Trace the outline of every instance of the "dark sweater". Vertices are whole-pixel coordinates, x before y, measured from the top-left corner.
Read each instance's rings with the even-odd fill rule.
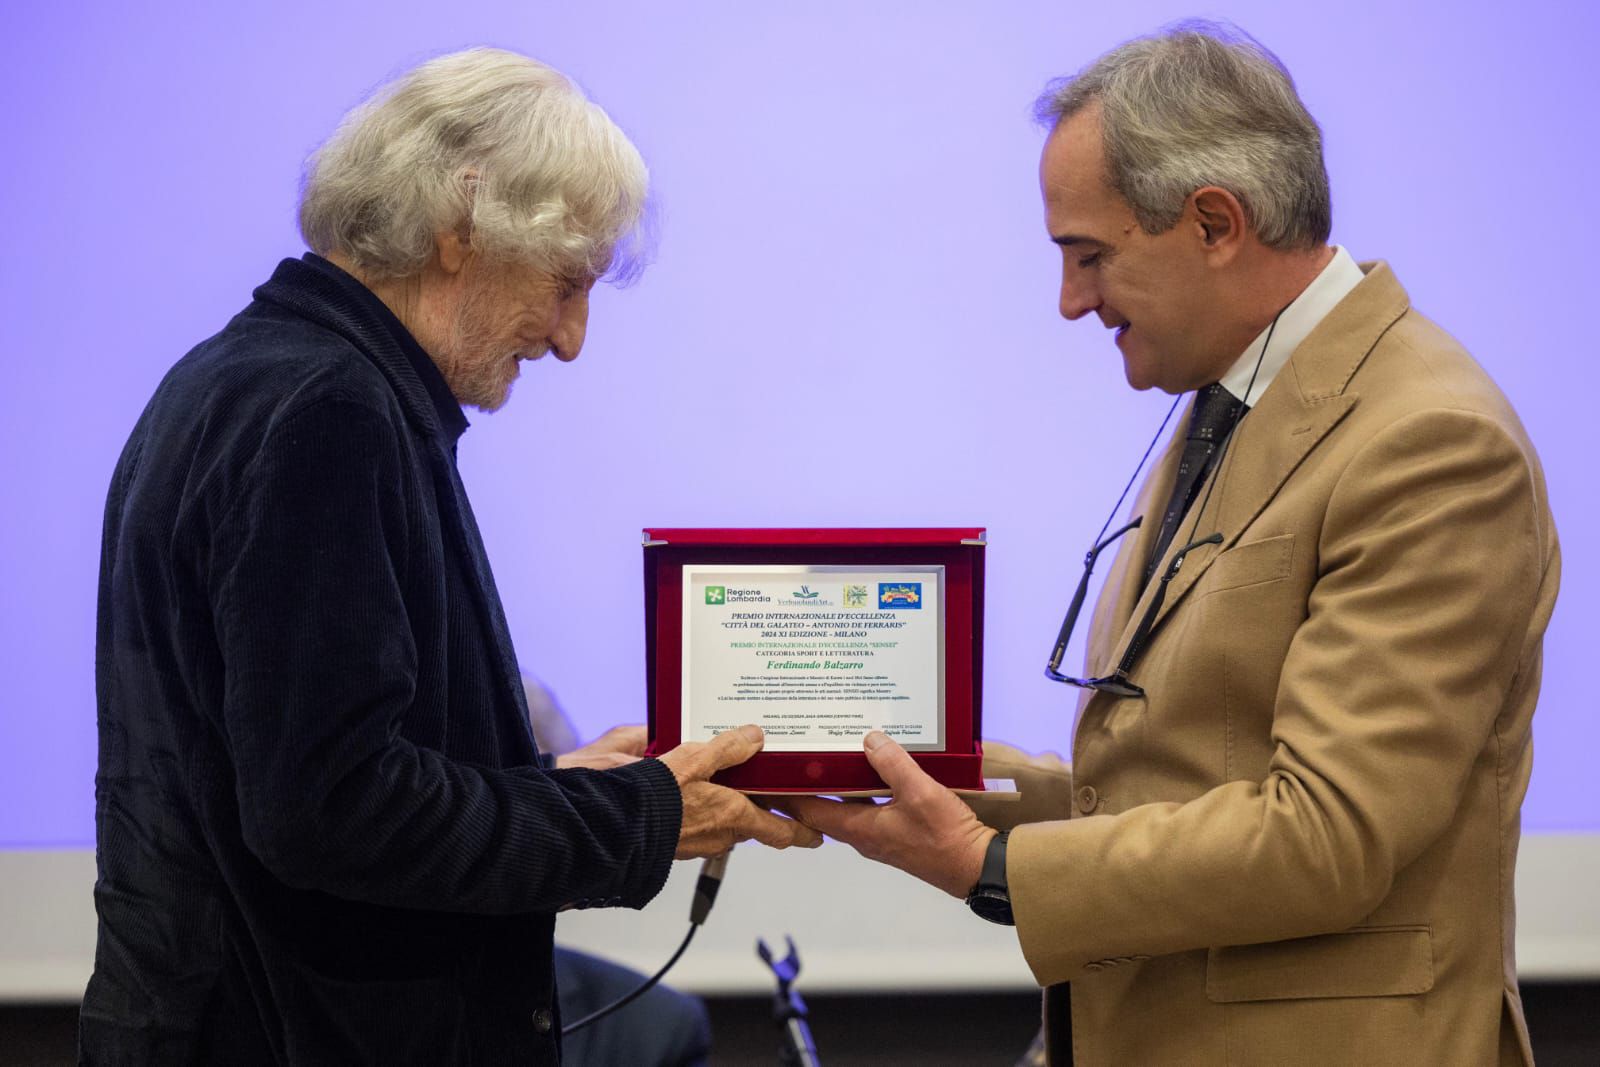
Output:
[[[81,1017],[81,1058],[90,1063],[557,1063],[559,1041],[551,965],[553,913],[565,904],[642,906],[660,890],[670,866],[682,813],[672,773],[655,759],[607,772],[545,770],[531,736],[507,624],[453,455],[465,422],[436,369],[391,314],[357,281],[315,256],[284,261],[246,309],[172,368],[141,417],[114,472],[104,523],[97,649],[100,761],[96,783],[99,943]]]

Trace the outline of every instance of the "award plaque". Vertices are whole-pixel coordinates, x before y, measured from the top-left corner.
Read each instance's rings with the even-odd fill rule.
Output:
[[[643,532],[650,753],[654,755],[750,722],[763,727],[764,750],[746,763],[719,773],[716,782],[755,793],[852,793],[885,789],[862,752],[862,737],[875,728],[898,740],[932,778],[954,789],[983,791],[981,725],[984,533],[983,529],[650,529]]]

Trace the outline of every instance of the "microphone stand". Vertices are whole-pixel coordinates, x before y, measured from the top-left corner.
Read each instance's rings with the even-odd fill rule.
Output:
[[[707,858],[703,863],[691,904],[690,926],[685,937],[668,961],[655,973],[622,997],[578,1020],[562,1028],[562,1037],[568,1037],[628,1005],[654,987],[684,954],[698,929],[703,925],[714,903],[726,871],[730,851],[719,856]]]
[[[805,1002],[792,986],[800,970],[800,961],[794,941],[786,935],[788,954],[784,959],[775,961],[771,951],[764,940],[757,938],[757,953],[774,975],[777,983],[773,1004],[774,1019],[783,1030],[784,1042],[780,1050],[780,1062],[787,1067],[821,1067],[808,1023],[808,1014]]]

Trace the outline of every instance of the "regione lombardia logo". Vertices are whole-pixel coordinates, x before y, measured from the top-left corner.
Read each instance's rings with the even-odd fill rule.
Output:
[[[705,603],[708,605],[720,605],[725,603],[725,586],[721,585],[709,585],[705,587]]]

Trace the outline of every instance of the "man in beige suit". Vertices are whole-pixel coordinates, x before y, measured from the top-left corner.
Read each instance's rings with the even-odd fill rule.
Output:
[[[867,737],[868,756],[896,794],[888,806],[793,802],[805,822],[970,901],[982,916],[1015,923],[1024,956],[1042,987],[1051,1062],[1087,1064],[1462,1064],[1531,1062],[1513,958],[1513,880],[1544,631],[1556,596],[1559,556],[1538,459],[1513,410],[1485,373],[1455,341],[1416,310],[1386,264],[1359,265],[1328,241],[1331,214],[1319,132],[1278,61],[1247,36],[1193,23],[1119,48],[1045,94],[1039,111],[1051,130],[1040,165],[1048,229],[1063,253],[1062,315],[1114,328],[1130,385],[1195,396],[1131,508],[1144,521],[1120,544],[1091,625],[1070,765],[990,744],[986,772],[1020,780],[1024,803],[974,812],[919,771],[899,746],[880,734]]]

